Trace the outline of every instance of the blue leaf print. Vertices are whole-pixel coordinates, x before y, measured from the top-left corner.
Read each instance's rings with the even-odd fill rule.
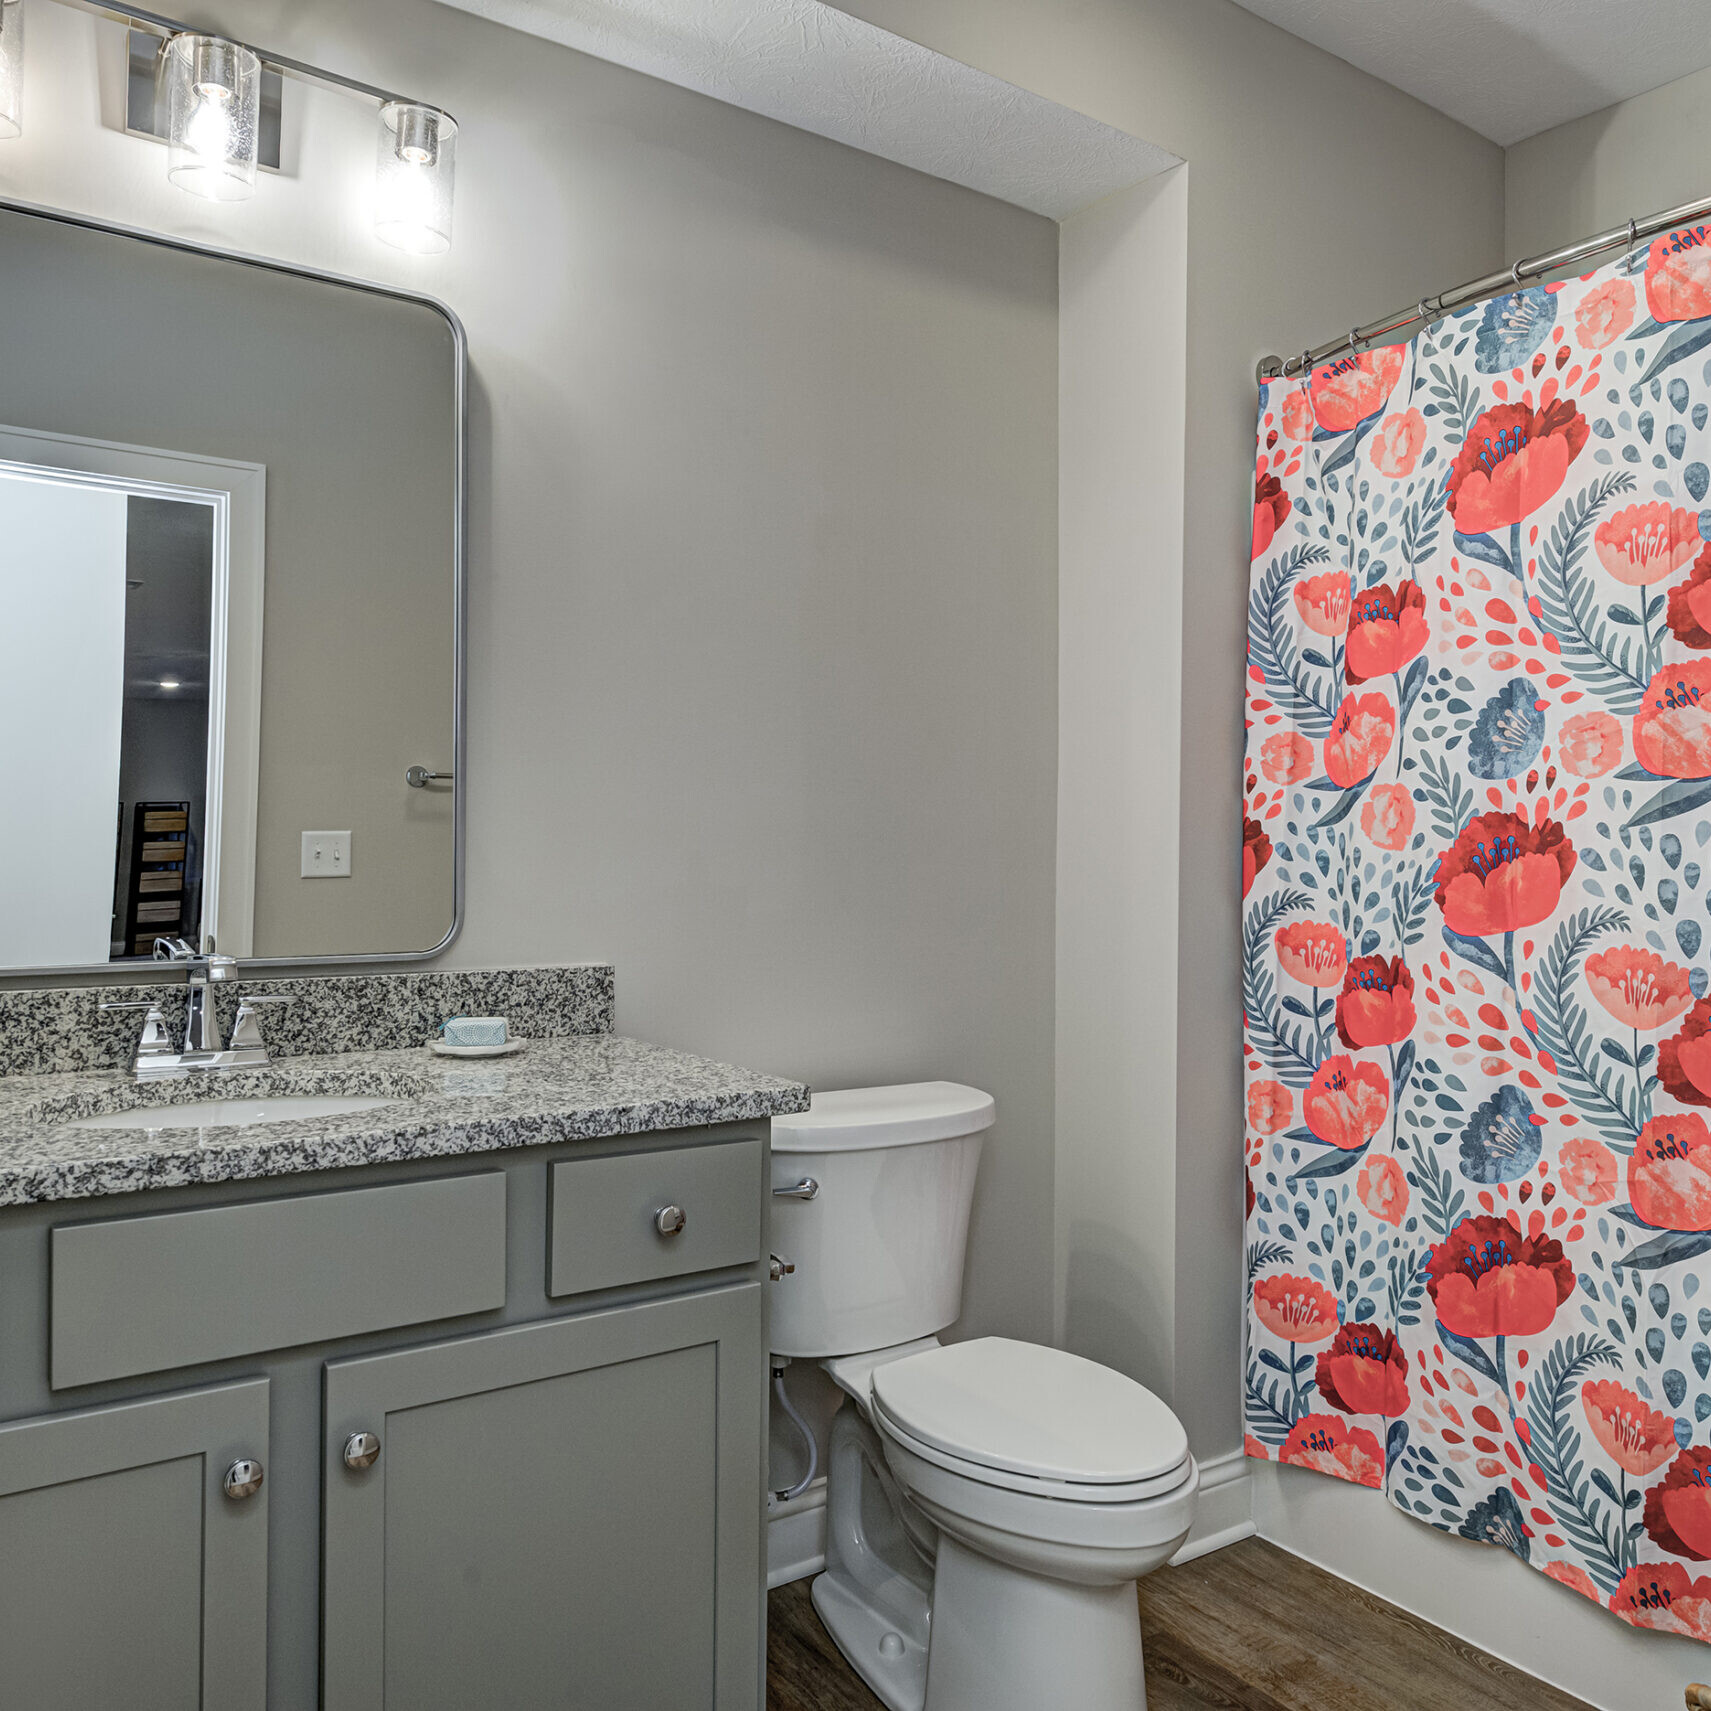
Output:
[[[1460,1167],[1464,1175],[1487,1186],[1522,1178],[1540,1158],[1542,1141],[1541,1128],[1529,1100],[1514,1086],[1502,1086],[1493,1098],[1478,1106],[1462,1135],[1460,1150]]]
[[[1469,770],[1477,777],[1493,780],[1517,777],[1538,760],[1545,739],[1546,721],[1538,705],[1540,692],[1526,676],[1513,678],[1499,694],[1486,703],[1469,738]]]
[[[1458,1530],[1460,1537],[1502,1545],[1525,1561],[1530,1561],[1530,1534],[1524,1523],[1518,1502],[1507,1488],[1500,1487],[1469,1511]]]
[[[1537,286],[1492,300],[1484,310],[1476,343],[1475,369],[1491,375],[1524,365],[1545,342],[1556,320],[1556,301],[1554,295]]]

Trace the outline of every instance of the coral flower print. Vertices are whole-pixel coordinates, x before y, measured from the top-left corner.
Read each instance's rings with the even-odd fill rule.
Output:
[[[1645,1477],[1673,1458],[1677,1451],[1673,1418],[1651,1408],[1636,1394],[1613,1380],[1603,1380],[1584,1384],[1579,1395],[1591,1432],[1608,1455],[1630,1476]]]
[[[1403,478],[1412,474],[1427,438],[1426,420],[1418,409],[1411,408],[1388,416],[1373,434],[1371,445],[1372,461],[1381,474],[1391,478]]]
[[[1621,763],[1624,745],[1623,728],[1615,716],[1603,711],[1593,711],[1574,715],[1564,720],[1558,734],[1557,751],[1564,769],[1579,777],[1589,779],[1604,775]]]
[[[1556,911],[1564,883],[1575,868],[1576,856],[1561,827],[1548,819],[1535,827],[1519,815],[1499,812],[1475,817],[1439,861],[1435,897],[1450,931],[1468,936],[1510,933],[1548,919]]]
[[[1360,811],[1360,823],[1365,837],[1378,848],[1392,852],[1404,850],[1414,829],[1416,813],[1413,798],[1406,786],[1398,784],[1383,784],[1372,787]]]
[[[1618,1172],[1617,1159],[1607,1146],[1583,1136],[1575,1136],[1564,1142],[1558,1153],[1558,1176],[1565,1189],[1574,1199],[1587,1206],[1602,1206],[1616,1197]]]
[[[1259,873],[1270,860],[1273,849],[1271,841],[1258,822],[1244,816],[1243,824],[1242,871],[1242,895],[1247,897]]]
[[[1289,1126],[1293,1115],[1293,1096],[1289,1088],[1274,1079],[1253,1083],[1246,1098],[1249,1125],[1261,1134],[1274,1134]]]
[[[1646,303],[1653,318],[1660,323],[1698,319],[1711,315],[1711,233],[1711,227],[1702,225],[1670,232],[1654,240],[1650,248],[1645,277]]]
[[[1678,641],[1695,650],[1711,650],[1711,546],[1706,546],[1695,560],[1687,578],[1670,589],[1665,622]]]
[[[1476,1216],[1462,1219],[1431,1252],[1427,1267],[1427,1286],[1440,1320],[1452,1333],[1471,1338],[1530,1336],[1546,1330],[1575,1286],[1574,1272],[1557,1239],[1525,1237],[1506,1217]]]
[[[1407,1039],[1415,1028],[1414,981],[1402,958],[1358,957],[1348,964],[1336,1010],[1336,1028],[1342,1044],[1354,1050],[1394,1044]]]
[[[1266,1329],[1282,1341],[1297,1344],[1312,1344],[1334,1337],[1339,1327],[1336,1298],[1326,1289],[1309,1278],[1285,1275],[1261,1278],[1254,1286],[1255,1312]]]
[[[1356,1193],[1362,1205],[1376,1218],[1394,1227],[1400,1227],[1409,1203],[1409,1192],[1405,1173],[1395,1159],[1379,1155],[1369,1157],[1362,1163],[1356,1182]]]
[[[1396,714],[1391,702],[1381,693],[1372,692],[1359,696],[1349,695],[1342,701],[1323,749],[1326,775],[1342,790],[1371,778],[1390,750],[1396,729]]]
[[[1284,492],[1280,480],[1273,473],[1256,476],[1252,550],[1252,557],[1257,558],[1268,549],[1276,533],[1290,514],[1293,502]]]
[[[1525,404],[1501,404],[1478,418],[1457,455],[1448,480],[1448,508],[1458,533],[1472,535],[1509,528],[1522,521],[1555,495],[1586,442],[1591,428],[1572,403],[1558,398],[1536,412]]]
[[[1280,966],[1298,982],[1316,988],[1341,986],[1347,965],[1346,941],[1340,930],[1330,923],[1303,921],[1280,928],[1276,936],[1276,948]]]
[[[1389,1087],[1383,1071],[1377,1065],[1342,1055],[1328,1057],[1315,1072],[1303,1096],[1303,1118],[1309,1130],[1319,1140],[1343,1151],[1354,1151],[1364,1146],[1385,1120],[1389,1107]]]
[[[1663,1480],[1648,1491],[1644,1512],[1644,1527],[1653,1542],[1674,1555],[1702,1561],[1711,1559],[1711,1447],[1697,1446],[1685,1449],[1675,1458]]]
[[[1666,579],[1698,557],[1704,545],[1699,534],[1697,513],[1659,502],[1625,507],[1595,529],[1594,546],[1599,562],[1612,577],[1627,586],[1644,587]]]
[[[1287,397],[1281,409],[1281,424],[1284,437],[1297,442],[1311,441],[1315,427],[1311,395],[1306,386],[1297,386]]]
[[[1651,679],[1633,724],[1633,746],[1636,760],[1653,774],[1675,778],[1711,778],[1711,661],[1697,661],[1666,667]]]
[[[1641,1129],[1627,1167],[1627,1186],[1634,1213],[1649,1226],[1676,1231],[1711,1231],[1711,1132],[1704,1120],[1694,1114],[1677,1112],[1655,1117]]]
[[[1279,1453],[1279,1460],[1286,1464],[1312,1469],[1357,1484],[1379,1488],[1383,1481],[1383,1453],[1377,1438],[1365,1428],[1352,1426],[1336,1414],[1307,1414],[1294,1424]]]
[[[1322,637],[1331,638],[1342,636],[1347,629],[1351,604],[1351,583],[1347,571],[1332,571],[1297,582],[1293,590],[1293,601],[1302,621],[1311,632]]]
[[[1261,748],[1261,771],[1268,781],[1279,784],[1293,783],[1309,776],[1313,766],[1314,749],[1311,741],[1298,733],[1283,732],[1266,739]]]
[[[1636,297],[1633,285],[1625,279],[1612,279],[1597,287],[1582,298],[1575,311],[1576,337],[1582,348],[1597,351],[1606,348],[1628,331],[1634,322]]]
[[[1344,1324],[1317,1361],[1316,1382],[1320,1398],[1343,1413],[1394,1416],[1404,1413],[1408,1407],[1407,1358],[1394,1333],[1371,1323]]]
[[[1423,650],[1428,638],[1425,597],[1416,583],[1403,581],[1394,591],[1387,583],[1365,590],[1352,603],[1345,662],[1347,679],[1352,685],[1397,672]]]
[[[1658,1050],[1658,1075],[1664,1091],[1681,1103],[1711,1106],[1711,1000],[1699,1000],[1689,1011],[1679,1032],[1661,1043]]]
[[[1314,411],[1319,427],[1329,432],[1343,432],[1381,412],[1401,374],[1405,360],[1404,347],[1389,346],[1343,358],[1314,370],[1311,383]]]
[[[1601,1006],[1617,1021],[1634,1030],[1651,1031],[1683,1015],[1694,1003],[1688,970],[1638,946],[1623,945],[1588,956],[1583,967],[1589,988]]]
[[[1610,1599],[1610,1611],[1633,1626],[1677,1634],[1704,1641],[1711,1641],[1711,1577],[1692,1578],[1682,1565],[1673,1563],[1638,1566],[1627,1572]]]

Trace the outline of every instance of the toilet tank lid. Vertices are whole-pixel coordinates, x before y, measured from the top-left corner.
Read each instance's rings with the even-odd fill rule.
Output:
[[[942,1081],[814,1093],[809,1111],[772,1119],[772,1151],[777,1153],[869,1150],[928,1142],[977,1133],[995,1122],[995,1103],[989,1094],[961,1084]]]

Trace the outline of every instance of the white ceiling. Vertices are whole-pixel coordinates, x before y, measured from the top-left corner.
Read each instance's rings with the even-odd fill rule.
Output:
[[[1711,65],[1711,0],[1237,0],[1248,10],[1420,99],[1501,145],[1509,144]]]

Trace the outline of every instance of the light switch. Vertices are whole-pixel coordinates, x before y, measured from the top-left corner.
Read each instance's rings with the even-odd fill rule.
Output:
[[[306,831],[301,834],[301,876],[305,878],[348,877],[351,867],[352,835],[349,830]]]

